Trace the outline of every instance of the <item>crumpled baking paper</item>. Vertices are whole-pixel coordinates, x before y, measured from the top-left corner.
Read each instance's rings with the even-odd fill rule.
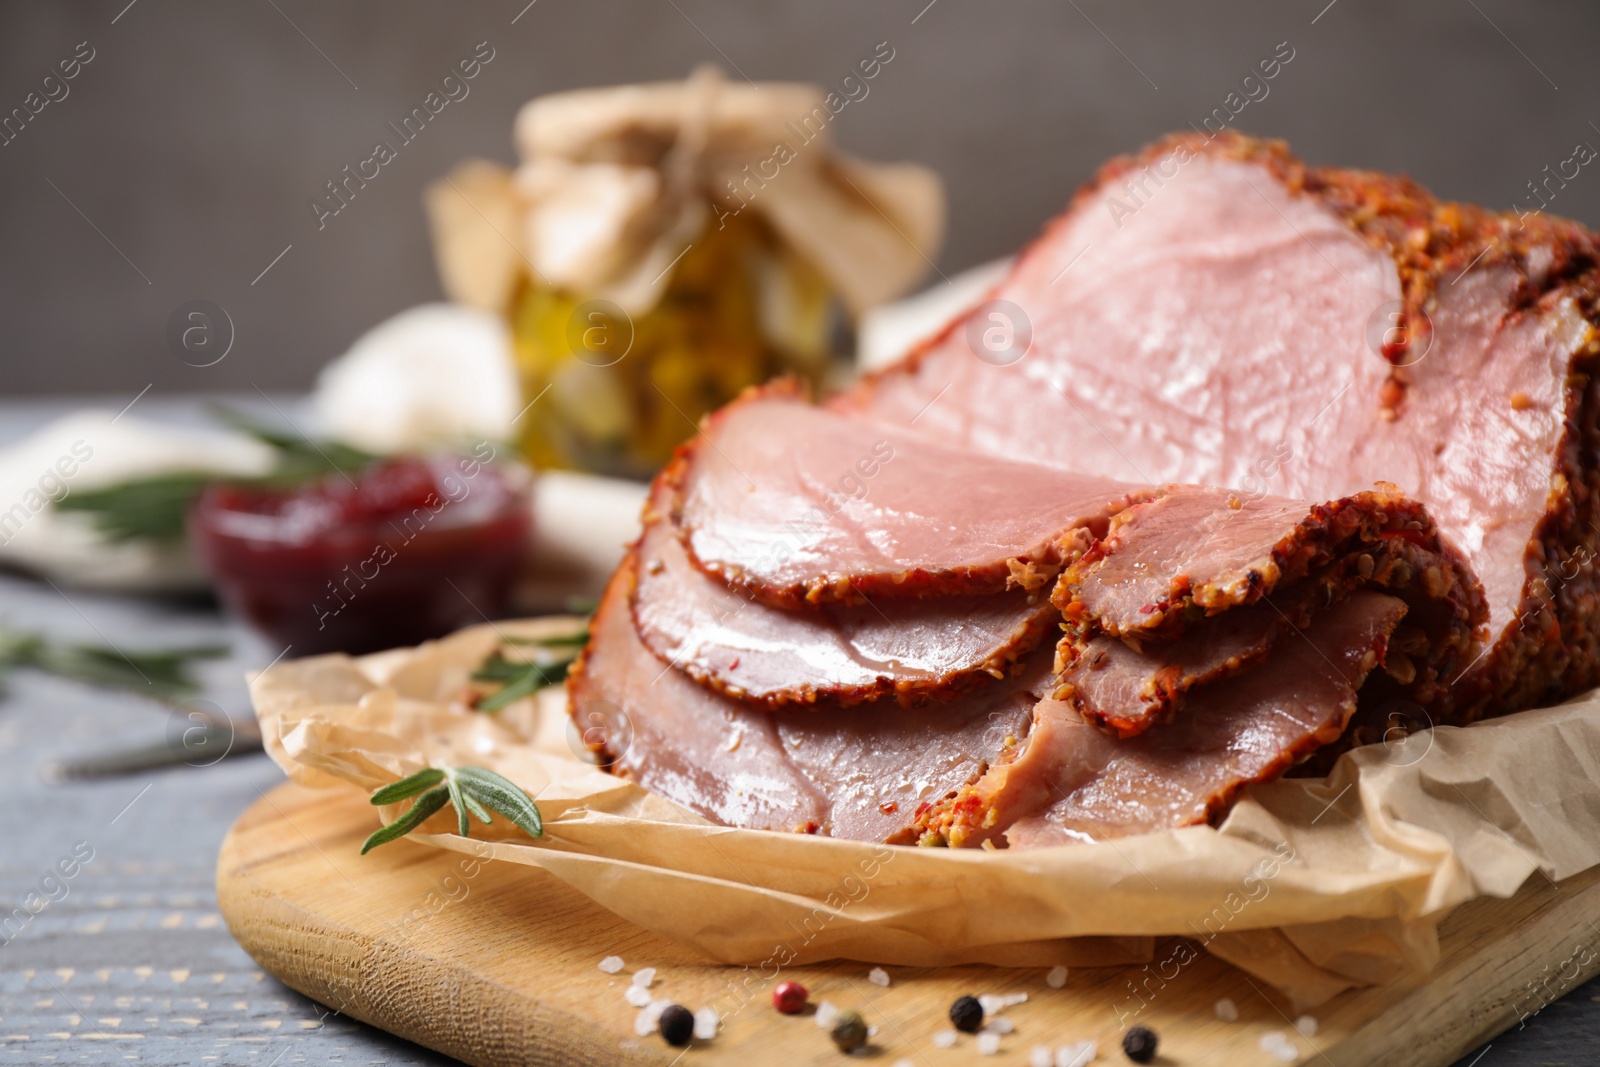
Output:
[[[1600,698],[1592,693],[1565,704],[1460,728],[1443,727],[1345,754],[1328,778],[1283,780],[1249,788],[1220,828],[1201,826],[1104,842],[1015,852],[902,847],[718,826],[580,759],[559,688],[491,715],[471,710],[461,699],[471,672],[509,635],[529,637],[573,632],[582,620],[547,619],[472,627],[435,643],[358,658],[334,655],[280,663],[250,679],[252,696],[270,756],[298,783],[368,790],[438,762],[486,766],[514,780],[535,798],[544,816],[545,836],[530,840],[502,819],[462,840],[447,808],[410,839],[542,869],[629,921],[726,963],[768,968],[832,958],[914,965],[978,962],[1015,966],[1141,964],[1155,980],[1201,946],[1279,989],[1298,1008],[1314,1006],[1351,987],[1425,975],[1438,960],[1437,925],[1457,905],[1480,896],[1509,897],[1536,871],[1559,881],[1600,861]],[[374,825],[401,812],[402,806],[374,812]]]

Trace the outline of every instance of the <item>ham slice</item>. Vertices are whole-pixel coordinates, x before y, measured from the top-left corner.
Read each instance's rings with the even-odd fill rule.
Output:
[[[1023,314],[1032,343],[1021,358],[994,359],[977,343],[995,315],[1019,317],[1003,305],[982,306],[904,362],[867,380],[831,403],[841,413],[914,427],[948,445],[1146,484],[1197,483],[1298,499],[1334,501],[1388,480],[1424,505],[1482,582],[1490,609],[1490,652],[1457,687],[1454,720],[1530,706],[1600,684],[1600,569],[1586,564],[1600,545],[1600,386],[1595,385],[1597,274],[1596,239],[1577,224],[1537,214],[1521,218],[1439,201],[1405,178],[1303,165],[1276,142],[1184,133],[1110,164],[1028,251],[993,295]]]
[[[706,572],[777,607],[824,603],[857,603],[881,597],[998,593],[1010,587],[1040,588],[1085,541],[1069,536],[1079,530],[1103,531],[1106,517],[1126,503],[1129,487],[1104,478],[947,446],[907,428],[832,414],[793,395],[769,390],[753,392],[715,415],[667,476],[679,482],[680,500],[675,516],[693,560]]]
[[[1035,709],[1032,730],[1011,761],[999,764],[927,824],[938,827],[951,844],[971,844],[1003,834],[1015,848],[1107,838],[1202,823],[1221,810],[1246,783],[1275,777],[1314,749],[1339,737],[1355,708],[1357,689],[1384,655],[1389,637],[1407,610],[1402,601],[1379,593],[1359,591],[1319,616],[1304,633],[1284,643],[1263,668],[1207,689],[1178,720],[1128,740],[1114,740],[1090,726],[1067,703],[1044,699]]]
[[[638,549],[639,573],[631,604],[640,639],[659,657],[698,682],[727,695],[770,706],[824,702],[849,705],[890,697],[907,706],[950,695],[1000,676],[1055,629],[1059,616],[1044,590],[1024,590],[936,599],[890,599],[854,606],[832,604],[795,611],[780,610],[696,570],[664,512],[672,497],[669,484],[659,483]]]
[[[1069,635],[1060,646],[1064,685],[1059,693],[1095,723],[1128,737],[1175,713],[1190,689],[1254,668],[1286,635],[1306,626],[1318,610],[1360,587],[1388,588],[1412,606],[1413,635],[1407,643],[1417,660],[1398,650],[1391,670],[1412,700],[1448,715],[1452,694],[1440,680],[1460,673],[1473,660],[1475,631],[1485,614],[1482,591],[1459,555],[1442,542],[1430,517],[1415,503],[1386,488],[1319,505],[1277,499],[1243,500],[1235,493],[1181,485],[1115,516],[1109,534],[1063,573],[1053,596],[1068,620]]]
[[[1008,740],[1026,730],[1037,695],[1049,687],[1049,655],[1042,648],[1019,675],[931,709],[877,708],[869,718],[848,711],[811,709],[772,713],[713,692],[658,659],[640,642],[627,602],[637,573],[631,552],[609,584],[591,626],[591,641],[568,676],[569,703],[594,752],[607,766],[687,810],[719,823],[758,829],[806,831],[864,840],[913,841],[915,814],[977,779]]]

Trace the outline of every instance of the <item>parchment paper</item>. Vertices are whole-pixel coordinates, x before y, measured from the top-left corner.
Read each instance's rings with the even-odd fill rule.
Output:
[[[280,663],[250,680],[253,699],[270,756],[298,783],[366,791],[437,762],[486,766],[514,780],[538,801],[546,834],[532,841],[500,818],[469,841],[456,836],[448,807],[408,840],[542,869],[630,921],[756,975],[791,963],[836,958],[916,965],[975,962],[1022,966],[1141,963],[1158,982],[1201,946],[1277,987],[1298,1007],[1313,1006],[1352,986],[1423,976],[1438,961],[1437,924],[1453,907],[1479,896],[1510,897],[1536,870],[1557,881],[1600,862],[1600,699],[1593,693],[1563,705],[1460,728],[1440,728],[1346,754],[1326,780],[1287,780],[1250,788],[1220,828],[1196,827],[1105,842],[1019,852],[901,847],[717,826],[577,758],[559,687],[489,716],[460,701],[471,671],[509,634],[528,636],[572,631],[580,620],[545,619],[470,628],[436,643],[359,658],[334,655]]]

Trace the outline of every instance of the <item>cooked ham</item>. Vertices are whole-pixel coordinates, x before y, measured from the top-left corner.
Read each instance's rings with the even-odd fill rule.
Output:
[[[667,476],[682,481],[676,517],[694,561],[707,572],[776,606],[932,595],[997,593],[1020,583],[1036,589],[1052,578],[1079,540],[1064,536],[1081,529],[1103,530],[1106,517],[1125,504],[1129,487],[1107,479],[946,445],[904,426],[880,426],[867,419],[840,417],[784,392],[752,392],[714,416]]]
[[[1388,639],[1407,609],[1399,599],[1368,591],[1359,591],[1318,617],[1305,632],[1284,643],[1261,669],[1212,687],[1194,698],[1182,717],[1132,739],[1116,741],[1087,724],[1069,704],[1047,699],[1035,706],[1033,728],[1013,760],[997,765],[938,816],[946,821],[940,829],[952,844],[971,844],[1002,833],[1014,848],[1106,838],[1202,823],[1223,807],[1244,784],[1274,777],[1316,748],[1339,737],[1355,708],[1356,693],[1369,672],[1383,660]]]
[[[782,386],[754,392],[714,416],[657,481],[643,539],[613,580],[569,684],[575,715],[608,710],[632,728],[594,742],[614,770],[718,823],[900,842],[1025,847],[1146,832],[1218,819],[1241,788],[1300,767],[1320,771],[1341,748],[1372,739],[1384,709],[1402,700],[1420,722],[1466,722],[1599,684],[1600,404],[1594,239],[1575,224],[1439,203],[1405,179],[1303,166],[1276,143],[1182,135],[1110,166],[1022,258],[994,298],[904,361],[817,408]],[[999,360],[977,344],[997,315],[1019,319],[1027,353]],[[1067,632],[1059,648],[1028,648],[1053,617],[1046,592]]]
[[[1600,569],[1590,566],[1600,524],[1600,389],[1591,381],[1596,353],[1596,240],[1579,225],[1541,215],[1519,218],[1439,201],[1407,179],[1304,165],[1275,142],[1183,134],[1111,163],[1029,250],[993,295],[1020,307],[1032,323],[1028,354],[1001,365],[976,358],[962,320],[914,355],[834,400],[837,411],[916,427],[950,445],[1148,484],[1197,483],[1307,500],[1337,500],[1387,480],[1427,507],[1444,535],[1464,553],[1487,592],[1492,648],[1458,688],[1457,719],[1532,705],[1600,684]]]
[[[666,513],[672,493],[666,482],[657,485],[638,550],[639,574],[631,605],[640,638],[659,658],[701,683],[725,694],[770,706],[817,702],[854,705],[888,696],[907,706],[947,696],[1002,675],[1054,631],[1059,617],[1044,588],[934,599],[884,599],[856,606],[830,604],[799,611],[779,610],[694,568]]]
[[[1287,634],[1306,626],[1317,611],[1360,587],[1386,588],[1413,605],[1415,663],[1402,650],[1391,668],[1410,700],[1445,718],[1451,713],[1451,682],[1475,657],[1474,636],[1485,613],[1481,589],[1457,552],[1442,542],[1430,517],[1419,505],[1391,491],[1369,492],[1321,505],[1275,499],[1244,500],[1226,491],[1181,485],[1115,516],[1108,534],[1063,573],[1053,595],[1069,622],[1059,661],[1065,668],[1061,693],[1089,720],[1127,737],[1176,712],[1190,689],[1255,668]]]
[[[888,704],[865,716],[846,710],[805,709],[773,713],[710,691],[656,658],[640,641],[627,604],[637,569],[632,552],[610,582],[591,625],[591,641],[568,677],[570,709],[593,750],[608,766],[685,809],[720,823],[759,829],[807,831],[865,840],[910,840],[917,811],[974,781],[1011,738],[1026,730],[1036,695],[1048,689],[1050,655],[1042,648],[1018,675],[934,708],[907,710]]]

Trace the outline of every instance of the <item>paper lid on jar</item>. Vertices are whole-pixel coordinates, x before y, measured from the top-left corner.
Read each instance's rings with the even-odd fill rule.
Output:
[[[844,95],[794,83],[731,84],[712,68],[702,68],[685,81],[579,90],[539,98],[524,106],[516,121],[515,138],[523,163],[513,172],[488,162],[468,161],[428,189],[427,200],[442,280],[451,299],[490,310],[503,311],[520,276],[530,273],[550,287],[613,301],[633,315],[648,310],[665,291],[664,276],[701,233],[747,211],[759,215],[788,246],[828,277],[853,315],[906,292],[927,271],[942,237],[945,209],[942,185],[931,169],[915,164],[871,164],[847,158],[832,147],[832,123],[850,101]]]

